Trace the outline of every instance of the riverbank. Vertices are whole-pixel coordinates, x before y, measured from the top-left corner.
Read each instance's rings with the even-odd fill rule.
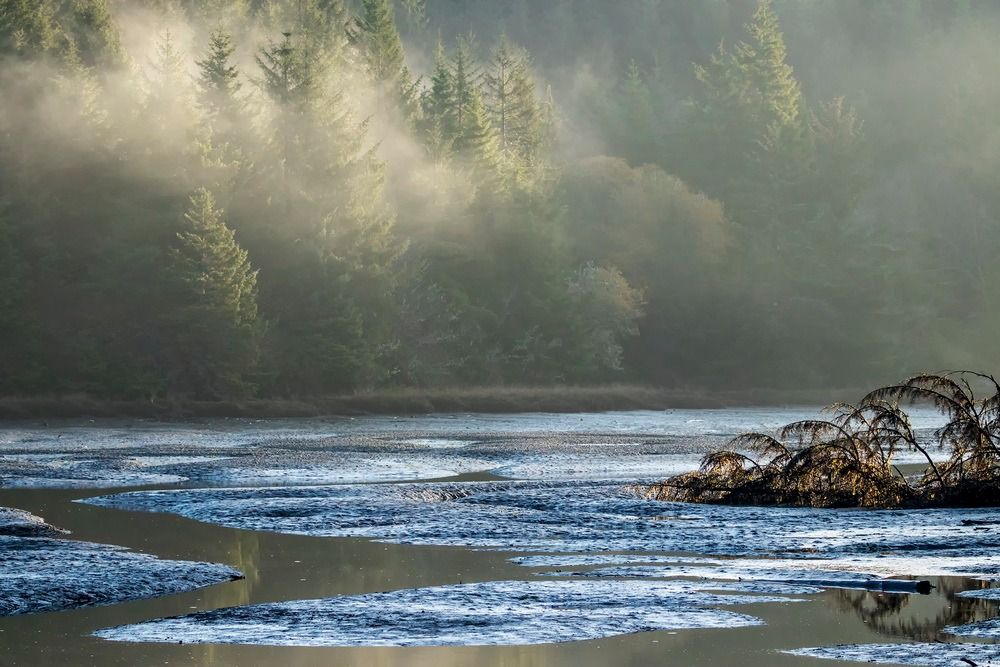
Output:
[[[862,390],[797,390],[753,389],[718,392],[684,388],[660,388],[634,385],[616,384],[592,386],[502,387],[478,387],[431,389],[396,389],[335,396],[293,399],[259,399],[204,401],[177,397],[152,400],[112,400],[83,395],[16,397],[0,397],[0,420],[47,418],[129,417],[164,418],[232,417],[278,418],[302,417],[449,413],[594,412],[621,410],[648,410],[827,404],[839,400],[856,399]]]

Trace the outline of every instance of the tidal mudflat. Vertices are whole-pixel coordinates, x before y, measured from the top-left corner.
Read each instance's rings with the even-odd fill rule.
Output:
[[[23,511],[0,507],[0,616],[27,614],[118,603],[130,600],[178,593],[240,578],[242,574],[234,568],[219,564],[159,559],[154,556],[136,553],[122,547],[65,539],[66,532],[44,522],[41,518]]]
[[[582,415],[451,416],[263,422],[215,421],[198,424],[135,423],[19,425],[0,434],[0,504],[42,515],[19,523],[70,529],[72,533],[3,538],[40,540],[137,560],[144,568],[183,560],[186,571],[159,570],[154,579],[177,587],[161,590],[136,585],[131,596],[150,599],[61,613],[58,632],[45,613],[25,613],[0,620],[0,646],[22,664],[40,664],[58,652],[75,664],[126,664],[155,661],[177,664],[432,664],[644,664],[674,660],[694,665],[721,665],[737,650],[746,665],[849,664],[855,660],[905,664],[992,663],[998,600],[994,581],[1000,580],[1000,513],[993,509],[881,511],[735,507],[656,502],[638,497],[628,485],[694,467],[704,452],[740,431],[765,429],[816,413],[806,410],[718,410]],[[210,572],[224,583],[195,590],[190,570]],[[916,641],[933,646],[938,662],[917,662]],[[24,562],[38,580],[53,579],[43,560]],[[918,429],[934,430],[936,413],[918,413]],[[82,574],[100,567],[83,557],[76,568]],[[5,559],[2,573],[20,571]]]

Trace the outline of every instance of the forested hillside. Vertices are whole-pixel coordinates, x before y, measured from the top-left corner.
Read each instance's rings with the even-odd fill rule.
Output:
[[[116,398],[310,396],[381,387],[626,382],[702,388],[855,386],[923,369],[996,366],[1000,359],[1000,141],[996,111],[1000,104],[1000,4],[955,0],[622,0],[0,0],[0,394],[85,393]]]

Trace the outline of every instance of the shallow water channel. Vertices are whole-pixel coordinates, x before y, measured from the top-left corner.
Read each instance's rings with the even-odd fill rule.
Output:
[[[99,607],[0,618],[0,662],[7,665],[326,665],[442,666],[447,665],[522,666],[661,665],[779,667],[786,665],[857,665],[782,654],[779,650],[840,644],[954,640],[941,634],[940,629],[997,616],[996,602],[957,597],[956,592],[982,587],[984,582],[954,577],[930,578],[936,587],[930,595],[908,595],[832,588],[813,595],[791,595],[808,601],[741,605],[731,609],[765,621],[752,627],[644,632],[592,640],[522,646],[315,648],[216,644],[112,642],[94,637],[90,633],[105,628],[226,607],[488,581],[537,581],[553,568],[528,568],[509,561],[528,552],[387,543],[352,537],[320,537],[228,528],[167,513],[129,511],[80,503],[74,500],[148,488],[192,487],[191,482],[152,487],[104,488],[0,488],[0,505],[26,510],[71,533],[70,539],[119,545],[165,558],[224,563],[242,571],[246,578],[184,593]],[[3,445],[12,451],[26,451],[37,438],[15,436]],[[455,482],[495,479],[493,474],[482,472],[448,478]],[[471,438],[466,429],[453,433],[445,426],[437,430],[447,436]],[[597,422],[594,431],[611,432],[606,422]],[[573,421],[577,433],[589,431]],[[170,426],[183,436],[183,426]],[[784,415],[767,415],[779,422]]]

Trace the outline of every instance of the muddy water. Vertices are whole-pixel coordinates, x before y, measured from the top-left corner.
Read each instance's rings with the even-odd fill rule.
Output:
[[[766,667],[848,664],[778,654],[779,649],[847,643],[919,640],[934,641],[941,627],[995,616],[995,604],[953,597],[954,592],[976,587],[975,582],[943,578],[930,596],[903,596],[855,591],[826,591],[807,602],[740,606],[739,611],[762,618],[768,625],[738,629],[643,633],[592,641],[521,647],[397,648],[314,648],[116,643],[89,637],[90,632],[106,627],[234,605],[371,592],[465,582],[532,578],[531,570],[507,562],[511,554],[450,548],[385,544],[346,538],[318,538],[228,529],[165,514],[136,513],[72,503],[97,491],[1,490],[0,505],[23,508],[73,532],[74,539],[117,544],[163,557],[228,563],[246,573],[246,579],[178,595],[97,608],[0,619],[0,663],[7,665],[274,665],[292,667],[311,665],[418,666],[478,665],[504,667],[544,665],[582,667],[601,665],[666,665]]]

